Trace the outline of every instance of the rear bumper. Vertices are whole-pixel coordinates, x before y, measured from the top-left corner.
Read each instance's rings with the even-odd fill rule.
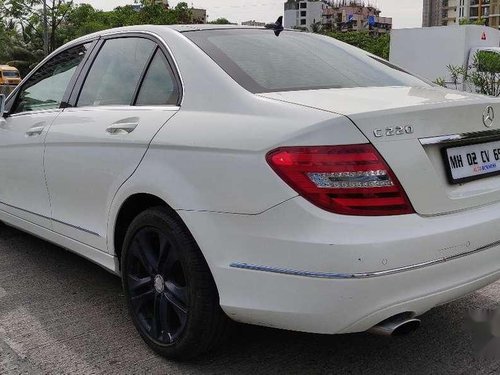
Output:
[[[419,316],[434,307],[464,296],[493,282],[500,278],[498,259],[500,255],[500,248],[496,247],[482,254],[475,254],[468,260],[462,259],[420,269],[372,279],[354,279],[336,280],[314,279],[264,273],[256,274],[234,275],[242,289],[242,297],[239,306],[226,306],[225,311],[235,319],[244,322],[300,331],[320,333],[344,333],[365,331],[387,318],[403,312],[411,312]],[[253,293],[258,300],[258,304],[254,306],[251,302],[244,299],[248,285],[252,285]],[[470,268],[472,264],[478,265],[472,272]]]
[[[444,257],[433,260],[407,266],[390,269],[386,269],[378,271],[372,271],[353,273],[336,273],[314,272],[281,268],[266,266],[262,266],[251,264],[237,262],[230,264],[230,267],[239,269],[263,272],[267,272],[277,274],[287,275],[321,279],[364,279],[388,276],[396,274],[415,270],[451,261],[485,251],[500,246],[500,241],[475,249],[468,249],[468,251],[448,257]]]
[[[237,321],[286,329],[319,333],[342,333],[364,331],[388,317],[404,312],[412,312],[419,315],[436,306],[463,296],[500,279],[500,205],[490,206],[472,211],[439,217],[423,218],[415,215],[381,218],[366,218],[339,216],[324,212],[300,198],[296,198],[260,215],[237,215],[185,212],[180,212],[199,244],[211,268],[219,290],[221,304],[226,313]]]

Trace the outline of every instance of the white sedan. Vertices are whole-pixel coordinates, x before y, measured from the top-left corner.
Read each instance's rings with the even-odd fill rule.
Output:
[[[404,333],[417,327],[417,317],[432,308],[477,290],[500,278],[500,122],[494,117],[500,110],[500,100],[436,88],[377,57],[327,37],[292,30],[211,26],[142,26],[105,31],[78,39],[60,48],[39,65],[0,106],[0,220],[69,249],[121,276],[133,322],[148,345],[168,358],[185,359],[214,348],[224,336],[231,320],[297,331],[332,334],[371,330],[385,334]]]

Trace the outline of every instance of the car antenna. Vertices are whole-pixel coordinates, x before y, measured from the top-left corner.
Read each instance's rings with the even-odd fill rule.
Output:
[[[284,32],[283,21],[283,15],[282,17],[281,15],[275,23],[267,24],[265,26],[266,30],[267,29],[275,30],[274,31],[275,34],[278,38],[283,30]]]

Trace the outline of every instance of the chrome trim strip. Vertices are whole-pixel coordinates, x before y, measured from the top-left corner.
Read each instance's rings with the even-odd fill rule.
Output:
[[[500,240],[475,250],[449,257],[445,257],[434,260],[407,266],[387,270],[361,273],[332,273],[314,272],[288,269],[284,268],[278,268],[267,266],[262,266],[243,263],[231,263],[229,267],[239,269],[264,272],[287,275],[320,279],[365,279],[381,277],[415,270],[465,257],[477,253],[499,246],[500,246]]]
[[[500,137],[500,130],[491,130],[487,131],[476,132],[453,134],[434,137],[419,138],[420,143],[425,146],[428,145],[442,144],[451,143],[459,141],[468,141],[487,140],[491,138],[495,138]]]
[[[96,233],[91,231],[62,221],[52,218],[39,214],[14,206],[5,203],[0,201],[0,205],[1,205],[15,209],[38,217],[51,221],[68,226],[73,228],[87,233],[93,235],[97,237],[103,237]],[[17,216],[13,214],[13,213],[5,211],[6,212],[12,215]],[[26,219],[21,218],[21,219],[26,220]]]
[[[162,36],[152,31],[138,30],[123,30],[113,31],[115,30],[108,31],[104,30],[99,32],[93,33],[74,40],[60,47],[47,56],[29,72],[29,73],[6,98],[6,103],[11,96],[16,95],[27,80],[31,78],[36,72],[40,68],[53,57],[60,53],[77,45],[95,41],[104,37],[113,36],[117,36],[129,34],[142,34],[151,36],[159,41],[163,47],[167,50],[174,65],[172,68],[176,70],[181,85],[180,90],[181,101],[178,106],[183,106],[185,89],[184,91],[184,80],[177,61],[171,49]]]
[[[141,34],[150,36],[156,39],[167,50],[174,65],[172,68],[176,70],[181,85],[180,90],[181,101],[178,106],[182,106],[184,100],[185,86],[183,77],[179,68],[179,65],[171,49],[162,36],[152,31],[128,29],[123,30],[121,29],[116,30],[112,29],[108,30],[105,30],[87,35],[67,43],[54,52],[41,62],[35,69],[40,67],[53,56],[67,48],[70,48],[76,45],[81,44],[98,39],[107,38],[105,37],[123,36],[129,34]],[[30,77],[33,74],[34,70],[30,73]],[[27,76],[23,81],[27,79]]]
[[[173,52],[170,47],[164,39],[164,38],[157,34],[156,33],[148,31],[144,33],[148,33],[152,36],[159,40],[161,43],[165,48],[169,54],[172,61],[174,65],[172,68],[175,70],[174,75],[176,72],[180,81],[180,88],[179,86],[180,92],[180,96],[181,100],[179,104],[179,108],[183,105],[185,97],[185,82],[184,80],[176,58]]]
[[[114,111],[120,111],[124,112],[133,111],[147,111],[172,112],[179,111],[180,107],[176,105],[162,105],[154,106],[150,105],[146,106],[115,105],[105,106],[93,107],[89,106],[85,107],[69,107],[64,109],[65,112],[83,112]],[[33,114],[33,112],[28,112],[29,114]]]
[[[102,237],[102,236],[97,233],[91,231],[84,228],[67,223],[63,222],[59,220],[51,218],[53,219],[50,219],[54,222],[71,227],[72,228],[79,230],[94,236],[103,238]]]

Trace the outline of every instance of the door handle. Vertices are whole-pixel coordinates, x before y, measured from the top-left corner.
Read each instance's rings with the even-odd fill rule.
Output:
[[[41,135],[45,129],[45,125],[41,126],[35,126],[31,128],[25,133],[28,137],[37,136]]]
[[[129,134],[133,132],[137,127],[140,124],[136,123],[117,123],[110,126],[106,129],[106,132],[112,135],[118,135]]]

